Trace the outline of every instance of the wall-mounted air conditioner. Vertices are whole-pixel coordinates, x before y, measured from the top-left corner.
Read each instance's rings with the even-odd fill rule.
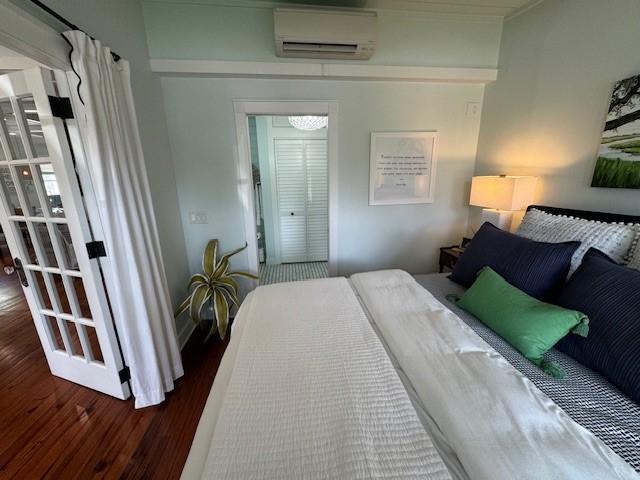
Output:
[[[278,8],[274,10],[274,25],[276,52],[277,56],[284,57],[363,60],[370,58],[374,52],[377,40],[377,14],[373,12],[338,11],[293,9]]]

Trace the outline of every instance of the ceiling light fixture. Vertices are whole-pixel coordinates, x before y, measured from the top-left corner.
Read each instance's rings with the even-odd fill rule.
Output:
[[[305,115],[303,116],[289,116],[288,119],[289,123],[295,128],[300,130],[309,131],[318,130],[327,127],[328,123],[328,116],[321,116]]]

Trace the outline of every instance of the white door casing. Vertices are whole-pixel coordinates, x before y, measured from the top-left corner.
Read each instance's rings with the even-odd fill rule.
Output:
[[[64,121],[55,110],[61,106],[69,113],[70,103],[60,99],[59,93],[67,88],[64,73],[39,68],[0,76],[0,191],[0,221],[13,257],[24,268],[20,271],[24,292],[52,374],[122,399],[128,398],[130,394],[128,382],[120,380],[124,365],[119,349],[98,260],[90,256],[88,245],[97,246],[86,213]]]
[[[248,122],[248,115],[274,115],[278,116],[297,115],[328,115],[328,130],[327,134],[328,150],[328,191],[329,201],[328,222],[329,226],[328,257],[328,274],[334,276],[338,274],[339,267],[338,262],[338,183],[338,105],[336,101],[273,100],[235,100],[234,106],[237,141],[237,155],[238,193],[244,213],[246,239],[248,246],[248,268],[253,274],[258,274],[259,268],[256,234],[256,222],[253,209],[254,201]]]

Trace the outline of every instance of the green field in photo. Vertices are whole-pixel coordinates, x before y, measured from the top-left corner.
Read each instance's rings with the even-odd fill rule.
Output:
[[[615,145],[611,145],[610,149],[611,148],[622,151],[622,152],[631,154],[632,155],[640,155],[640,140],[636,138],[632,141],[619,143]]]
[[[629,134],[625,135],[620,135],[607,137],[603,137],[601,143],[604,144],[611,144],[609,143],[630,139],[636,139],[638,136],[638,134]]]
[[[592,182],[592,187],[622,188],[636,189],[640,189],[640,161],[630,161],[617,158],[609,158],[599,157],[596,164]]]

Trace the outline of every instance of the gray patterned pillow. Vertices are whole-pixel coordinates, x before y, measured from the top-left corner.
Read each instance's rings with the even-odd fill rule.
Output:
[[[634,247],[633,252],[630,260],[627,266],[635,269],[640,270],[640,243],[636,242],[635,249]]]
[[[575,240],[582,242],[572,258],[570,274],[574,272],[580,264],[584,255],[589,248],[593,247],[601,251],[619,263],[625,263],[629,260],[629,256],[635,248],[640,234],[640,224],[625,224],[607,223],[582,219],[573,217],[550,214],[533,208],[525,215],[521,224],[516,233],[524,237],[537,241],[555,243]],[[639,263],[638,268],[640,268],[640,258],[638,258]],[[640,253],[636,252],[636,258]]]

